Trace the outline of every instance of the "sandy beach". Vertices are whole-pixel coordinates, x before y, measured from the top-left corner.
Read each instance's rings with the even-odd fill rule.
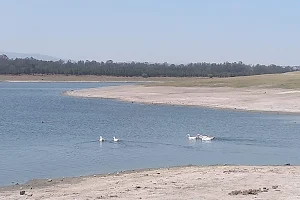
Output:
[[[252,111],[276,112],[293,113],[300,113],[300,90],[292,89],[268,88],[253,87],[241,88],[219,87],[182,87],[160,86],[128,85],[126,86],[117,86],[70,91],[68,91],[64,94],[77,97],[104,98],[117,99],[123,101],[153,104],[164,104],[190,106],[198,106],[214,108],[243,110]]]
[[[102,175],[95,175],[87,177],[69,178],[64,178],[49,180],[34,180],[27,183],[28,184],[7,187],[0,190],[0,200],[33,199],[37,200],[48,199],[52,200],[61,199],[82,199],[86,200],[103,199],[189,199],[218,200],[244,199],[246,200],[254,199],[273,200],[280,199],[291,200],[300,199],[300,166],[195,166],[187,166],[185,167],[177,167],[147,170],[124,172]],[[21,191],[25,191],[24,195],[20,195]]]

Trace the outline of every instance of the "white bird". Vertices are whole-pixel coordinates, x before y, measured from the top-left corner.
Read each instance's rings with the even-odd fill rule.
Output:
[[[190,134],[187,134],[189,140],[194,140],[198,138],[195,136],[190,136]]]
[[[196,139],[202,139],[203,136],[199,134],[197,134],[196,137]]]
[[[120,140],[114,136],[113,139],[114,142],[118,142]]]
[[[101,136],[100,135],[99,141],[102,142],[104,141],[104,138]]]
[[[212,137],[204,135],[204,136],[201,137],[202,141],[210,141],[214,139],[214,137]]]

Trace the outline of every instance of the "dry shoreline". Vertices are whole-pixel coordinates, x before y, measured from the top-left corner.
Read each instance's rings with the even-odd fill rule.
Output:
[[[68,91],[64,93],[67,95],[81,97],[90,97],[116,99],[123,101],[151,104],[164,104],[186,106],[197,106],[221,109],[227,109],[260,112],[268,112],[290,114],[300,114],[300,90],[297,81],[300,73],[294,72],[285,74],[273,75],[269,75],[220,79],[190,78],[162,77],[152,77],[147,79],[140,77],[126,77],[94,76],[90,75],[80,76],[50,75],[0,75],[0,81],[7,82],[124,82],[147,83],[161,83],[154,86],[142,86],[138,85],[132,86],[128,86],[110,87],[77,91]],[[271,88],[264,88],[269,85],[274,85],[274,80],[278,80],[278,84],[285,85],[292,82],[296,87],[293,89]],[[237,85],[246,84],[248,87],[239,88],[235,87],[215,87],[221,83],[217,82],[223,81],[225,86],[230,84]],[[249,84],[261,80],[268,80],[265,82],[258,82],[256,87]],[[174,84],[179,86],[190,85],[195,85],[191,87],[184,87],[170,86]],[[236,83],[237,79],[241,82]],[[200,87],[199,85],[206,87]]]
[[[188,106],[197,106],[213,108],[228,109],[249,111],[264,112],[293,113],[300,114],[300,90],[290,89],[268,88],[251,87],[245,88],[213,87],[182,87],[160,86],[128,85],[125,86],[116,86],[69,91],[68,91],[63,94],[76,97],[100,98],[117,99],[122,101],[152,104],[162,104]]]
[[[55,179],[51,181],[45,180],[35,180],[23,185],[14,186],[14,188],[5,188],[0,190],[0,199],[6,200],[15,199],[49,199],[53,200],[60,199],[158,199],[200,199],[209,200],[222,199],[226,200],[237,199],[296,199],[300,198],[300,166],[186,166],[184,167],[178,167],[164,168],[122,172],[113,174],[95,175],[84,177]],[[20,195],[20,191],[25,191],[25,195]],[[228,194],[234,191],[232,195]],[[242,194],[238,191],[245,192]]]

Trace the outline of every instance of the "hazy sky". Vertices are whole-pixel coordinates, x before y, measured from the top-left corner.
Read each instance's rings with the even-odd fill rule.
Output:
[[[263,64],[300,65],[300,0],[0,0],[0,51],[27,53],[37,53],[49,55],[65,59],[105,61],[111,59],[115,61],[139,61],[182,63],[193,62],[208,62],[241,61],[248,64],[262,63]]]

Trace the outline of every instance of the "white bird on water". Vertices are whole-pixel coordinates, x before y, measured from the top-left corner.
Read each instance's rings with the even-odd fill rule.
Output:
[[[101,136],[100,135],[99,141],[102,142],[104,141],[104,138]]]
[[[201,139],[203,141],[210,141],[214,139],[214,137],[209,137],[211,136],[197,134],[196,138],[199,139]]]
[[[118,142],[120,140],[114,136],[113,139],[114,142]]]
[[[214,139],[214,137],[206,136],[202,136],[202,141],[210,141]]]
[[[194,140],[198,138],[195,136],[190,136],[190,134],[187,134],[189,140]]]

